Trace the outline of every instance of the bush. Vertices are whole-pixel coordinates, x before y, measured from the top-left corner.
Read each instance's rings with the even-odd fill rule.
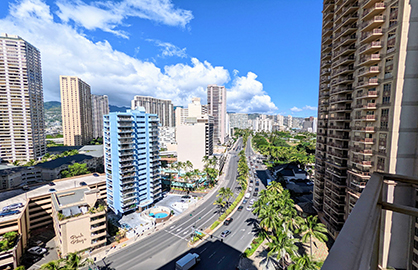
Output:
[[[215,221],[211,226],[210,229],[212,230],[216,228],[220,223],[219,221]]]
[[[263,241],[262,237],[258,237],[254,239],[251,244],[251,248],[250,249],[246,249],[244,253],[244,257],[250,257],[257,249],[261,244]]]

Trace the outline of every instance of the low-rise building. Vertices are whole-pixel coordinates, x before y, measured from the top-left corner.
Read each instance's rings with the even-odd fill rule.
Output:
[[[52,193],[52,214],[54,222],[54,228],[56,235],[55,242],[64,257],[69,253],[99,247],[105,245],[106,241],[107,224],[106,219],[106,206],[104,200],[100,200],[100,193],[99,189],[92,189],[85,186],[59,192]]]
[[[15,232],[18,234],[15,245],[10,249],[6,251],[0,252],[0,269],[14,268],[18,266],[21,256],[28,247],[29,239],[33,233],[34,236],[37,230],[54,223],[53,214],[52,196],[55,192],[59,193],[71,190],[78,186],[83,185],[84,189],[95,190],[97,199],[102,200],[106,200],[106,183],[104,175],[95,175],[91,174],[78,177],[68,178],[54,181],[55,186],[50,186],[46,184],[40,184],[29,186],[29,190],[16,189],[0,192],[0,238],[9,232]],[[90,244],[90,248],[100,244],[94,243],[94,245]],[[11,210],[9,209],[13,205],[15,209]],[[68,239],[62,238],[63,243]]]

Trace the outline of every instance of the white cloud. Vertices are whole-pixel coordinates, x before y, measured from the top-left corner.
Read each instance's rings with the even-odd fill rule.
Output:
[[[186,52],[186,48],[181,49],[178,47],[172,44],[167,42],[163,42],[159,40],[149,39],[147,39],[147,41],[155,43],[157,46],[161,48],[161,53],[160,57],[169,57],[176,56],[182,58],[186,58],[187,56]]]
[[[202,97],[202,102],[206,102],[206,88],[208,84],[226,85],[231,79],[228,70],[221,66],[212,66],[209,62],[191,58],[190,63],[165,66],[161,69],[151,62],[139,60],[113,48],[109,42],[105,41],[93,42],[84,35],[77,32],[76,28],[68,24],[53,21],[53,17],[50,11],[50,7],[41,0],[22,0],[10,5],[10,14],[5,18],[0,19],[0,23],[3,32],[18,35],[38,48],[41,52],[43,70],[44,96],[45,101],[60,100],[59,75],[73,75],[79,77],[91,85],[93,94],[107,94],[111,104],[129,106],[134,95],[146,95],[160,98],[171,99],[175,105],[187,105],[192,97]],[[232,87],[228,92],[228,109],[240,112],[276,112],[277,108],[263,89],[262,83],[256,80],[257,76],[250,72],[246,76],[234,77]]]
[[[278,109],[267,94],[263,89],[262,83],[256,80],[257,75],[251,72],[248,72],[247,76],[236,77],[233,82],[231,89],[227,92],[227,99],[228,111],[240,112],[245,113],[257,112],[264,113],[272,113]],[[239,74],[238,73],[234,71],[235,74]]]
[[[296,107],[294,107],[290,109],[292,112],[301,112],[303,109]]]
[[[302,108],[305,110],[311,110],[316,111],[317,109],[317,107],[314,107],[312,106],[307,105]]]
[[[88,4],[80,0],[59,0],[57,3],[59,10],[57,14],[62,21],[68,23],[71,19],[78,25],[90,30],[100,29],[104,31],[113,33],[122,37],[127,38],[127,33],[123,31],[114,29],[119,25],[123,24],[123,20],[129,17],[137,17],[149,20],[171,26],[179,26],[183,28],[193,19],[192,12],[188,10],[178,9],[174,7],[170,0],[123,0],[119,2],[103,1],[95,1]]]

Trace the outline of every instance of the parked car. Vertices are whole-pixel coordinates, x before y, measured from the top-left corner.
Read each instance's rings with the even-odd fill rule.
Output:
[[[47,183],[49,184],[47,185],[51,186],[55,186],[55,183],[51,181]]]
[[[47,251],[47,249],[43,248],[36,246],[38,247],[32,247],[27,250],[27,252],[31,254],[40,256],[46,253]]]
[[[249,186],[252,187],[253,185],[253,183],[250,183]]]
[[[250,204],[249,206],[247,206],[246,210],[248,211],[252,211],[252,208]]]
[[[224,225],[228,226],[233,220],[233,218],[228,218],[224,221]]]
[[[57,191],[56,190],[55,188],[50,188],[52,189],[47,190],[52,193]]]
[[[243,207],[242,205],[238,207],[237,211],[242,211]]]
[[[253,189],[252,187],[249,187],[249,188],[250,193]]]
[[[253,183],[253,180],[250,180],[250,183]]]
[[[16,204],[11,204],[7,206],[3,207],[2,211],[6,211],[4,212],[15,210],[20,208],[23,207],[23,203],[14,203]]]
[[[0,217],[11,216],[9,215],[19,214],[20,212],[20,210],[13,210],[11,211],[6,211],[0,212]]]
[[[185,199],[189,199],[192,197],[188,195],[184,195],[180,198]]]
[[[314,185],[314,183],[310,181],[309,180],[306,184],[310,186]]]
[[[247,199],[244,199],[242,203],[242,204],[246,204],[248,202]]]
[[[93,173],[93,176],[98,177],[99,177],[99,174],[97,173]]]
[[[259,186],[259,183],[258,180],[255,184],[255,186]]]
[[[231,231],[230,230],[226,230],[221,233],[221,237],[225,238],[226,237],[230,234],[231,234]]]
[[[30,189],[27,185],[24,185],[21,187],[24,191],[25,189],[25,191]]]
[[[258,192],[254,192],[253,195],[255,197],[259,196],[258,195]]]
[[[87,186],[87,183],[83,181],[78,184],[81,186]]]
[[[255,188],[254,191],[257,192],[259,191],[259,188]]]

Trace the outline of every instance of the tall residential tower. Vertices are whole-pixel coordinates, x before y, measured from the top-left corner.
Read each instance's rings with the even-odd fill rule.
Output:
[[[134,110],[138,107],[144,107],[147,113],[152,114],[157,114],[157,115],[162,126],[167,127],[174,127],[175,123],[174,116],[174,109],[171,100],[159,99],[147,96],[135,96],[131,103],[131,109]]]
[[[369,180],[371,173],[376,171],[418,176],[418,168],[416,147],[417,143],[418,73],[417,65],[418,61],[417,44],[418,36],[417,9],[410,8],[418,4],[416,0],[407,1],[355,0],[324,0],[323,19],[317,141],[315,186],[314,191],[314,206],[319,212],[333,237],[337,235]],[[402,217],[397,217],[393,222],[404,222]],[[397,198],[401,199],[403,195],[398,194]],[[400,243],[407,240],[399,238]]]
[[[103,137],[103,117],[104,115],[109,114],[109,107],[108,98],[106,95],[100,96],[102,95],[93,95],[92,93],[91,97],[92,103],[92,112],[93,134],[93,138],[96,138]]]
[[[214,120],[214,142],[218,141],[222,144],[224,143],[227,135],[227,125],[226,121],[227,109],[226,105],[227,99],[227,95],[226,88],[223,86],[212,85],[208,85],[207,90],[207,98],[208,114],[212,116]]]
[[[39,50],[18,36],[2,34],[0,36],[0,160],[10,161],[27,161],[40,158],[46,153],[46,148],[43,104],[43,92],[41,62],[41,58]]]
[[[72,146],[85,145],[93,139],[92,105],[90,85],[89,85],[77,77],[73,76],[60,76],[61,102],[63,131],[64,135],[64,144],[68,146]]]
[[[107,186],[107,202],[110,208],[117,214],[122,214],[137,209],[142,210],[150,206],[157,200],[161,198],[161,190],[160,167],[158,139],[158,131],[159,121],[156,114],[148,114],[143,107],[137,107],[137,110],[128,110],[124,113],[120,112],[113,112],[104,116],[104,136],[105,158],[105,167]]]

